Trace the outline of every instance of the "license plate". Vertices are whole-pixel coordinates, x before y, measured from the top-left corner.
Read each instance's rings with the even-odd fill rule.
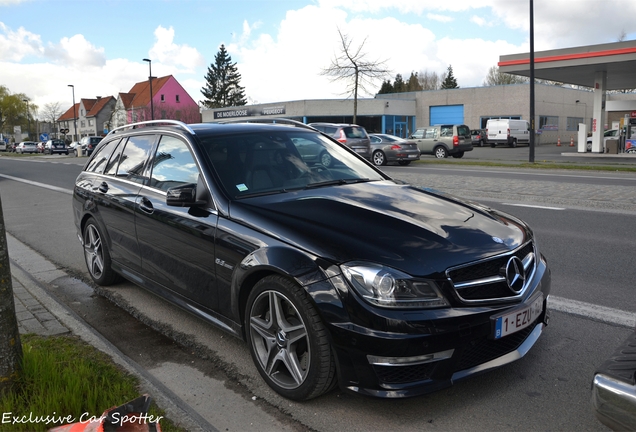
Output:
[[[500,316],[494,317],[495,321],[494,338],[498,339],[514,333],[523,329],[531,325],[542,312],[543,308],[543,293],[541,293],[527,305]]]
[[[354,151],[358,153],[365,153],[366,151],[366,149],[364,148],[355,148]]]
[[[407,157],[412,158],[416,158],[419,156],[415,154],[411,154],[413,155],[410,155]]]

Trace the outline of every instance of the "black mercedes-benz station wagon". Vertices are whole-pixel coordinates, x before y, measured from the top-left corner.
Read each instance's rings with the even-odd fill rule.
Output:
[[[113,284],[123,277],[153,292],[247,342],[257,370],[272,388],[289,399],[304,400],[319,396],[339,384],[343,389],[377,397],[407,397],[441,389],[460,379],[507,364],[524,356],[538,339],[547,323],[551,273],[530,227],[520,219],[485,206],[395,181],[345,146],[301,122],[276,120],[278,124],[247,123],[193,124],[166,120],[137,123],[113,130],[101,141],[75,182],[73,202],[74,217],[91,278],[99,285]],[[329,168],[320,163],[328,153]]]

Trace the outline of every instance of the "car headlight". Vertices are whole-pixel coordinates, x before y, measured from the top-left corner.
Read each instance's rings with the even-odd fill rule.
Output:
[[[341,266],[346,278],[354,289],[367,301],[372,304],[383,307],[400,308],[433,308],[450,306],[433,281],[417,279],[396,269],[377,264],[362,262],[352,262]]]

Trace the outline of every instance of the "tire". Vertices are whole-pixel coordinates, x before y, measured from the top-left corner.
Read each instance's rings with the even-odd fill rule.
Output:
[[[442,146],[439,146],[434,149],[434,156],[439,159],[447,158],[448,157],[448,153],[446,149]]]
[[[246,337],[253,360],[259,373],[271,388],[286,398],[298,401],[308,400],[320,396],[333,388],[336,383],[336,370],[334,357],[328,338],[326,329],[315,307],[302,287],[290,280],[278,275],[271,275],[262,279],[255,285],[248,298],[245,313],[245,321]]]
[[[89,218],[86,223],[83,232],[84,254],[85,260],[90,276],[96,284],[103,286],[111,285],[122,278],[112,270],[112,264],[107,243],[101,230],[94,218]]]
[[[479,143],[479,147],[483,147],[485,144],[484,140],[480,140]]]
[[[459,151],[461,152],[457,152],[453,154],[452,155],[453,158],[458,158],[458,159],[463,157],[464,155],[464,151]]]
[[[491,148],[495,148],[496,146],[496,144],[495,143],[491,143]]]
[[[322,165],[328,168],[330,168],[331,167],[333,163],[333,159],[331,155],[327,152],[322,152],[320,155],[319,160]]]
[[[381,151],[379,150],[375,150],[377,151],[373,152],[372,159],[373,164],[377,166],[383,166],[387,164],[386,158],[385,154]]]
[[[510,144],[510,147],[515,148],[517,147],[517,140],[515,139],[514,138]]]
[[[412,162],[408,160],[402,160],[397,163],[401,166],[406,166],[410,164]]]

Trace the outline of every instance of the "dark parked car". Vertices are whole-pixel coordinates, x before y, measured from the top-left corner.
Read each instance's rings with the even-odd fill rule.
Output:
[[[419,160],[420,156],[420,152],[415,142],[409,141],[399,137],[388,134],[369,134],[372,150],[372,162],[377,166],[381,166],[391,162],[396,162],[400,165],[406,166],[415,160]]]
[[[104,137],[98,136],[87,136],[80,139],[80,144],[83,157],[84,156],[90,156],[94,150]],[[79,155],[78,154],[77,148],[75,148],[74,151],[75,156]]]
[[[473,146],[482,147],[486,144],[487,140],[487,134],[485,129],[473,129],[475,130],[471,130],[471,139]]]
[[[369,160],[371,159],[371,148],[369,136],[364,128],[360,126],[352,124],[326,123],[311,123],[308,125],[334,138],[339,142],[346,145],[361,156]]]
[[[299,401],[317,397],[339,384],[343,390],[379,397],[408,397],[444,388],[464,378],[493,369],[523,357],[539,338],[547,322],[547,302],[550,291],[550,272],[531,228],[518,218],[479,204],[395,181],[338,142],[302,124],[216,123],[187,124],[165,120],[144,122],[115,129],[104,138],[76,180],[73,198],[74,219],[91,278],[99,285],[113,284],[123,276],[247,342],[256,367],[265,381],[282,396]],[[296,146],[307,141],[323,148],[336,162],[330,169],[319,162],[306,163]]]
[[[48,140],[44,147],[44,153],[49,154],[64,154],[69,155],[69,150],[64,141],[57,139],[53,140]]]

